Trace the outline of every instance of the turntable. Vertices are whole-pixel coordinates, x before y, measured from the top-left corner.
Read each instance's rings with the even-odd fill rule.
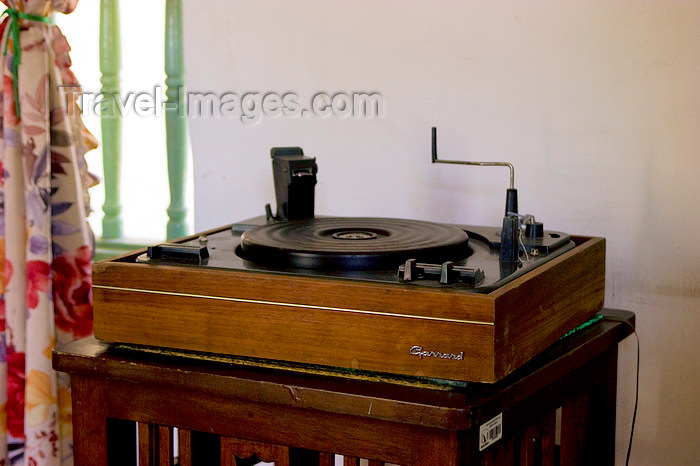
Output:
[[[314,195],[317,173],[315,158],[305,156],[300,148],[273,148],[272,154],[277,210],[266,207],[266,215],[94,264],[93,275],[95,334],[100,340],[138,347],[157,347],[235,357],[236,361],[269,363],[289,368],[313,366],[325,370],[380,373],[403,377],[425,377],[451,380],[493,382],[512,372],[572,329],[590,319],[603,306],[605,263],[605,239],[570,235],[563,232],[546,230],[533,216],[519,216],[511,164],[447,161],[437,158],[436,133],[433,128],[433,162],[508,166],[512,174],[501,228],[445,224],[408,219],[332,217],[314,215]]]

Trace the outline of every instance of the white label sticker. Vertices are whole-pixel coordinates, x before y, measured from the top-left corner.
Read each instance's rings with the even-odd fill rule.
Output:
[[[498,415],[480,426],[479,433],[479,451],[483,450],[502,438],[503,429],[502,422],[502,413],[499,413]]]

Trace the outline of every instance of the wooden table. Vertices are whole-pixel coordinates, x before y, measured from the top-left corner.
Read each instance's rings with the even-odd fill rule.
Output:
[[[75,459],[77,465],[135,465],[138,455],[141,465],[251,465],[255,457],[281,465],[333,465],[335,453],[344,455],[344,465],[359,465],[360,458],[369,459],[370,466],[392,463],[403,465],[445,466],[471,464],[567,464],[614,465],[617,344],[633,331],[634,313],[604,309],[603,318],[565,338],[515,372],[495,384],[402,383],[377,377],[361,378],[339,375],[309,374],[233,364],[229,361],[124,350],[88,338],[55,350],[53,367],[72,376]],[[480,452],[480,440],[500,432],[503,437]],[[177,427],[178,451],[174,451],[173,427]],[[486,431],[484,425],[501,415],[501,427],[494,421]]]

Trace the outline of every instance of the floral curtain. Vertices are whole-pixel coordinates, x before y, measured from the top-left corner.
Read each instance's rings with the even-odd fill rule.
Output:
[[[92,331],[91,274],[92,236],[85,220],[89,207],[87,188],[96,184],[96,178],[87,172],[84,154],[96,146],[95,140],[84,127],[74,97],[80,93],[77,81],[70,70],[69,47],[64,36],[51,20],[53,12],[71,13],[79,0],[2,0],[8,9],[0,27],[3,87],[0,96],[0,158],[2,174],[0,178],[0,298],[0,404],[4,409],[0,410],[0,464],[47,465],[72,464],[72,436],[70,390],[68,376],[52,371],[51,352],[55,345],[89,335]]]

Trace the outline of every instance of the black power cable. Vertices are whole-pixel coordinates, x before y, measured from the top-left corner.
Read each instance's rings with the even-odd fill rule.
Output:
[[[625,464],[628,466],[630,458],[633,441],[634,432],[638,408],[639,392],[640,355],[640,340],[634,325],[628,321],[623,319],[619,319],[614,316],[604,315],[603,320],[625,324],[630,327],[636,339],[636,351],[637,355],[636,362],[636,375],[635,398],[631,428]]]

